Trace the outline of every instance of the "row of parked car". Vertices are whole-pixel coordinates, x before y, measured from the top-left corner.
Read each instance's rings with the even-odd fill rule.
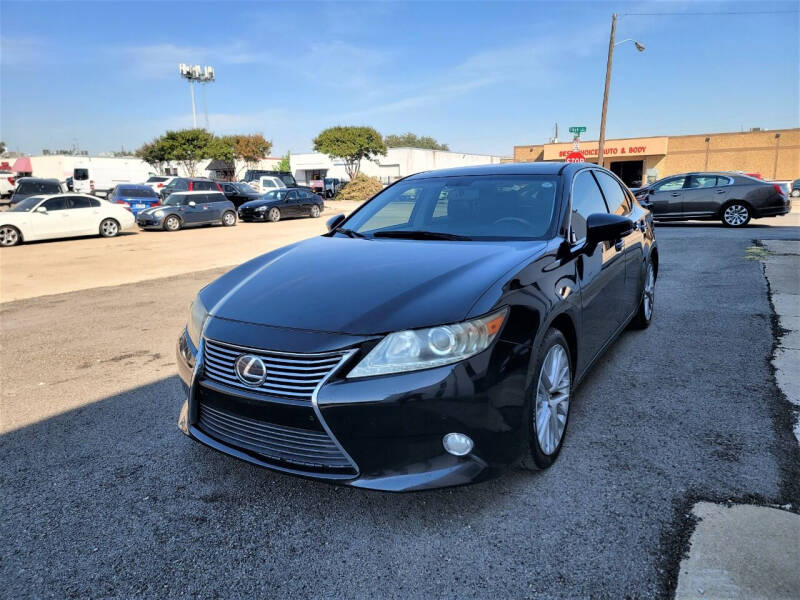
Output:
[[[175,231],[188,227],[213,224],[233,227],[238,220],[276,222],[285,217],[319,217],[324,209],[323,197],[306,187],[298,186],[290,174],[283,174],[286,180],[275,175],[259,177],[256,187],[244,182],[219,182],[204,178],[152,177],[143,184],[119,184],[103,199],[87,194],[65,192],[58,181],[30,178],[20,181],[9,211],[0,213],[0,246],[11,246],[27,241],[98,234],[103,237],[113,237],[124,229],[137,225],[143,230],[152,229]],[[272,177],[282,182],[265,193],[260,192],[263,177]]]

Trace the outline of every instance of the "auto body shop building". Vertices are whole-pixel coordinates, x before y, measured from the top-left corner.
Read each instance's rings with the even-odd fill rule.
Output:
[[[604,149],[605,165],[629,185],[636,187],[676,173],[699,171],[737,171],[759,175],[766,180],[790,180],[800,177],[800,128],[775,130],[752,130],[748,132],[649,137],[606,140]],[[573,142],[514,147],[514,162],[549,161],[563,161],[573,149]],[[597,163],[598,144],[596,140],[579,142],[579,150],[589,162]]]

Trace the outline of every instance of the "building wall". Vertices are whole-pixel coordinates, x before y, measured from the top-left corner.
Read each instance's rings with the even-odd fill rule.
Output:
[[[800,177],[800,128],[750,132],[699,134],[667,137],[666,153],[640,156],[634,159],[644,160],[644,170],[651,170],[659,178],[682,172],[707,170],[738,171],[761,174],[764,179],[788,180]],[[550,148],[549,154],[552,154],[552,145],[514,146],[514,162],[527,162],[544,160],[546,146]],[[654,138],[634,138],[623,140],[608,140],[606,145],[619,144],[636,145],[637,140],[646,140]],[[622,160],[622,156],[608,156],[606,162]],[[588,143],[597,145],[597,141]]]
[[[498,164],[502,157],[491,155],[473,154],[412,148],[388,148],[386,156],[380,156],[373,160],[362,160],[360,170],[367,175],[380,178],[385,184],[406,176],[428,170],[487,164]],[[316,170],[327,170],[327,176],[342,179],[348,179],[344,163],[341,159],[336,159],[320,153],[290,154],[291,171],[299,183],[307,183],[306,172]]]

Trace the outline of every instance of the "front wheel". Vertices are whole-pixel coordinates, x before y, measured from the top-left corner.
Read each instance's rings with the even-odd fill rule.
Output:
[[[723,208],[721,221],[724,225],[730,227],[743,227],[750,221],[751,217],[750,210],[745,204],[734,202],[727,205]]]
[[[280,209],[273,207],[268,212],[267,217],[270,222],[278,222],[281,217]]]
[[[523,469],[538,470],[550,467],[556,460],[562,447],[568,422],[572,387],[572,367],[569,347],[564,336],[559,330],[551,328],[546,334],[539,350],[534,366],[533,387],[529,404],[528,417],[528,447],[522,462]]]
[[[181,222],[179,218],[175,215],[171,215],[166,218],[164,225],[164,229],[168,231],[173,232],[178,231],[181,227]]]
[[[117,236],[119,234],[120,228],[119,224],[116,220],[109,218],[110,219],[105,219],[100,223],[99,233],[101,237],[109,238]]]
[[[9,225],[0,227],[0,246],[7,247],[14,246],[20,243],[21,237],[19,230],[14,227]]]
[[[231,211],[226,211],[222,216],[222,222],[223,226],[229,227],[236,224],[236,218],[235,214]]]
[[[800,189],[793,189],[791,192],[791,197],[800,197]]]
[[[318,218],[320,215],[320,210],[319,206],[315,204],[311,206],[310,212],[310,216],[314,218]]]
[[[652,262],[648,262],[646,270],[642,295],[638,311],[631,324],[633,328],[642,329],[649,327],[653,313],[656,277],[654,268]]]

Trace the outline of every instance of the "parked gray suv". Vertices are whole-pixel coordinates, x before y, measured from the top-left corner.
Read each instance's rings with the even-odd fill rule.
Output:
[[[741,227],[747,225],[752,218],[786,215],[790,210],[790,201],[780,185],[767,182],[746,175],[730,172],[696,172],[669,176],[635,191],[635,195],[641,204],[651,210],[655,221],[693,220],[721,220],[724,225],[731,227]]]

